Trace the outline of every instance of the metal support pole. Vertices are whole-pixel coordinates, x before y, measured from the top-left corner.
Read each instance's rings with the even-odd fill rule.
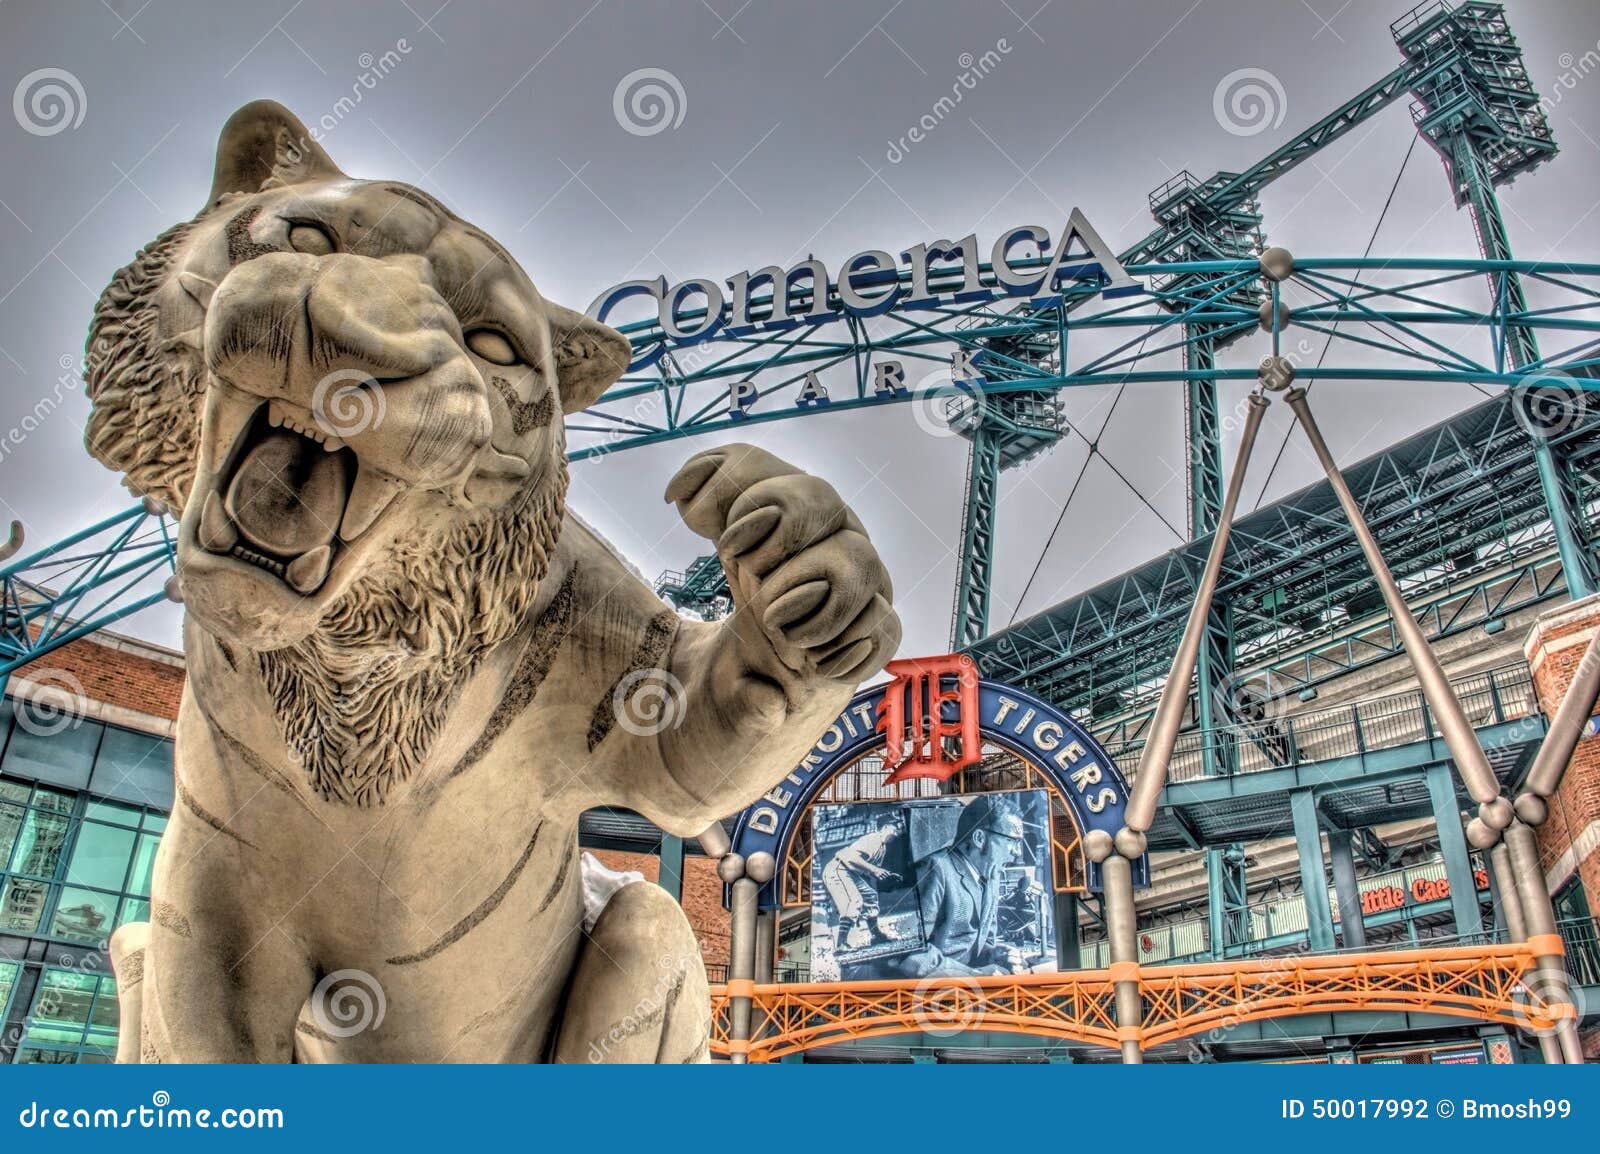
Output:
[[[1405,601],[1362,514],[1311,413],[1304,389],[1292,388],[1285,398],[1305,431],[1352,528],[1385,601],[1430,710],[1436,718],[1446,744],[1471,797],[1480,804],[1480,814],[1492,828],[1503,829],[1512,818],[1510,803],[1500,798],[1500,785],[1444,672]]]
[[[730,935],[729,989],[730,995],[730,1061],[736,1064],[746,1063],[749,1057],[744,1048],[751,1039],[756,948],[756,934],[758,883],[748,877],[741,877],[732,883]]]
[[[1482,922],[1467,842],[1463,832],[1460,805],[1448,765],[1435,765],[1427,768],[1425,778],[1450,891],[1450,900],[1457,933],[1463,940],[1482,935]]]
[[[1314,952],[1331,952],[1335,947],[1331,906],[1328,895],[1328,882],[1322,846],[1320,823],[1317,814],[1315,793],[1309,787],[1292,791],[1290,795],[1292,819],[1307,920],[1308,946]]]
[[[1115,1010],[1123,1064],[1142,1064],[1143,1054],[1139,1038],[1142,1027],[1143,1010],[1138,971],[1135,910],[1132,882],[1132,862],[1118,854],[1112,854],[1101,865],[1108,936],[1111,956],[1110,974],[1115,984]]]
[[[684,854],[684,843],[682,838],[667,834],[663,834],[658,851],[658,884],[677,901],[681,903],[683,891]]]
[[[1534,952],[1538,974],[1537,991],[1548,1001],[1573,1011],[1570,989],[1571,982],[1565,966],[1563,944],[1556,926],[1554,911],[1540,865],[1534,830],[1517,820],[1505,833],[1528,934],[1527,939]],[[1582,1065],[1583,1058],[1579,1041],[1576,1014],[1559,1019],[1555,1033],[1563,1062]]]
[[[1575,669],[1564,696],[1552,719],[1524,783],[1524,796],[1530,793],[1543,800],[1555,794],[1600,695],[1600,631],[1596,631]],[[1534,825],[1542,824],[1545,814],[1539,811],[1536,821],[1519,812],[1529,804],[1518,798],[1519,815]]]
[[[1504,922],[1508,942],[1527,941],[1528,931],[1509,847],[1503,840],[1489,851],[1490,875],[1496,892],[1498,913]]]
[[[1125,819],[1128,828],[1142,833],[1149,830],[1154,819],[1156,806],[1187,705],[1189,690],[1212,606],[1230,530],[1253,445],[1268,402],[1264,396],[1254,393],[1249,399],[1249,406],[1233,474],[1229,479],[1223,509],[1183,635],[1156,708],[1132,786]]]
[[[756,924],[755,943],[754,976],[757,984],[772,984],[775,979],[775,958],[776,950],[777,910],[758,913]]]
[[[1364,947],[1366,943],[1363,909],[1355,869],[1352,834],[1347,830],[1329,830],[1327,836],[1333,876],[1340,915],[1341,944],[1346,949]]]

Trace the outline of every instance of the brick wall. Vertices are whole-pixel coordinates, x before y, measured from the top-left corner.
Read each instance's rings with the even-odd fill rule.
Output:
[[[704,961],[713,964],[726,964],[729,956],[729,915],[722,905],[722,883],[715,873],[715,861],[703,856],[687,856],[685,862],[682,904],[699,941]],[[593,850],[594,855],[612,870],[636,870],[652,882],[657,881],[659,861],[652,855],[610,850]]]
[[[1550,799],[1550,817],[1538,831],[1541,860],[1553,888],[1560,888],[1574,872],[1580,878],[1591,910],[1600,910],[1600,783],[1600,738],[1589,737],[1579,743],[1556,795]],[[1600,598],[1591,598],[1543,615],[1529,638],[1525,649],[1543,710],[1550,717],[1558,707],[1590,640],[1600,628]]]
[[[159,647],[106,634],[98,634],[91,638],[80,639],[49,653],[16,671],[6,689],[19,698],[42,689],[58,694],[64,689],[83,695],[87,716],[138,729],[170,735],[176,719],[186,676],[180,655]]]

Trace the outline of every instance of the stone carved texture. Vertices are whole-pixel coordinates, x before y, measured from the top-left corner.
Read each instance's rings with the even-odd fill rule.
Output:
[[[728,445],[693,456],[666,490],[690,528],[717,544],[737,609],[724,623],[679,620],[565,505],[567,473],[562,415],[581,411],[624,371],[630,349],[616,331],[544,299],[503,248],[416,188],[346,177],[287,109],[265,100],[241,108],[222,130],[211,195],[197,217],[164,233],[117,275],[97,306],[89,342],[90,452],[181,514],[177,550],[189,677],[177,720],[177,803],[155,867],[151,923],[119,929],[112,951],[123,980],[124,1061],[703,1061],[709,1010],[697,942],[681,909],[654,885],[625,886],[584,934],[575,838],[579,814],[596,805],[628,806],[686,838],[775,785],[900,640],[888,575],[857,517],[828,485],[751,446]]]

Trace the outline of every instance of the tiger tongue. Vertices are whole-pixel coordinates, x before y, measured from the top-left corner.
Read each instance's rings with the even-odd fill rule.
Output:
[[[350,482],[345,454],[326,452],[320,445],[289,430],[274,430],[249,450],[237,468],[225,496],[225,509],[244,538],[256,547],[282,557],[295,557],[332,541],[343,513]]]

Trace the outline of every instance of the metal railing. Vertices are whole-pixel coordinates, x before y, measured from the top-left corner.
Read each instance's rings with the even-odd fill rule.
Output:
[[[1283,945],[1285,940],[1305,935],[1309,926],[1303,894],[1295,894],[1254,902],[1227,916],[1240,919],[1243,933],[1227,946],[1230,956],[1250,956]],[[1211,943],[1208,915],[1199,915],[1178,921],[1139,927],[1137,943],[1140,963],[1184,963],[1209,959]],[[1401,891],[1400,903],[1389,908],[1400,914],[1407,910],[1406,895],[1411,895],[1413,913],[1416,907],[1449,900],[1444,896],[1416,901],[1416,886],[1434,886],[1447,880],[1443,860],[1436,860],[1360,878],[1357,887],[1362,896],[1392,889]],[[1085,942],[1080,951],[1084,966],[1097,969],[1110,963],[1105,941]],[[1340,916],[1337,893],[1330,886],[1329,901],[1336,923]],[[1483,870],[1483,861],[1474,855],[1471,862],[1476,875]]]
[[[1180,734],[1169,767],[1168,780],[1175,783],[1206,777],[1207,751],[1230,746],[1237,750],[1238,773],[1246,773],[1334,759],[1418,742],[1438,735],[1437,727],[1420,689],[1320,709],[1288,714],[1285,696],[1263,703],[1264,715],[1248,723],[1219,726],[1209,730],[1193,729]],[[1540,710],[1532,678],[1525,664],[1518,663],[1451,682],[1472,725],[1483,727],[1537,716]],[[1124,774],[1132,777],[1145,743],[1141,740],[1105,746]]]

